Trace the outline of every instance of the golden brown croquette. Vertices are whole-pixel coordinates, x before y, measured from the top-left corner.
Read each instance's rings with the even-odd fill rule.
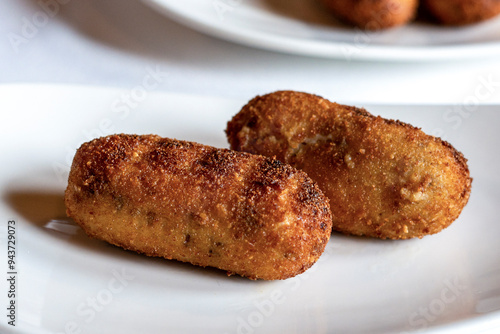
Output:
[[[427,135],[419,129],[405,123],[374,116],[363,109],[337,104],[311,94],[289,91],[280,91],[252,99],[228,124],[226,132],[232,149],[273,157],[304,171],[315,181],[330,200],[334,230],[349,234],[375,237],[385,239],[407,239],[436,233],[447,227],[457,218],[468,201],[471,189],[471,180],[465,157],[448,143],[438,138]]]
[[[67,214],[77,222],[88,235],[139,253],[187,262],[197,265],[215,267],[253,279],[285,279],[303,272],[315,263],[324,250],[331,233],[331,215],[328,202],[315,183],[303,172],[270,158],[151,135],[125,135],[121,134],[99,138],[83,144],[78,150],[74,158],[65,195]]]

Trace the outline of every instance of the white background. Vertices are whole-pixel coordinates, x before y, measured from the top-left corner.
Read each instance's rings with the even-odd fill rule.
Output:
[[[184,27],[164,17],[137,0],[64,0],[56,14],[45,22],[36,15],[43,10],[38,0],[1,0],[0,6],[0,83],[54,83],[119,87],[130,89],[141,83],[150,67],[169,74],[156,90],[240,98],[245,101],[256,95],[280,89],[292,89],[310,92],[341,102],[420,103],[439,103],[458,104],[466,102],[481,83],[481,78],[490,78],[495,82],[500,82],[500,56],[462,61],[416,62],[366,62],[310,58],[258,50],[219,40]],[[498,86],[493,93],[481,99],[481,103],[500,103],[500,90]],[[32,30],[26,30],[27,22],[39,24]],[[13,42],[13,36],[28,36],[24,40]]]
[[[0,84],[53,84],[116,87],[128,89],[139,86],[152,70],[162,77],[154,91],[174,92],[242,99],[242,104],[256,95],[282,89],[294,89],[318,94],[336,101],[361,105],[370,103],[397,104],[450,104],[457,105],[470,102],[470,96],[477,96],[479,86],[484,94],[484,79],[500,84],[500,60],[498,56],[458,61],[418,62],[367,62],[312,58],[259,50],[234,44],[210,37],[180,25],[164,17],[137,0],[71,0],[60,7],[57,13],[46,22],[40,22],[36,28],[24,32],[24,40],[13,42],[13,36],[22,36],[28,22],[36,22],[36,15],[42,10],[38,0],[1,0],[0,5]],[[480,96],[479,102],[485,104],[500,104],[500,87]]]

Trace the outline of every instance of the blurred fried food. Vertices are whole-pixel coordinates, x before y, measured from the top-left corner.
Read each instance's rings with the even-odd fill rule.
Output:
[[[408,23],[412,21],[416,18],[420,7],[420,12],[424,13],[428,13],[440,24],[452,26],[461,26],[481,22],[494,17],[500,14],[500,0],[494,0],[387,0],[321,0],[325,8],[340,20],[346,23],[365,30],[380,30],[400,26]]]
[[[491,18],[500,14],[500,0],[422,0],[422,6],[427,10],[441,23],[447,25],[458,25],[456,26],[471,24],[483,21]]]
[[[341,20],[345,22],[356,26],[362,29],[371,30],[376,30],[393,27],[405,24],[414,18],[417,12],[418,0],[322,0],[326,7],[330,9],[332,13]]]

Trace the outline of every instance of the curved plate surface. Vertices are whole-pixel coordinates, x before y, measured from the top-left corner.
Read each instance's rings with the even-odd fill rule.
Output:
[[[16,244],[17,296],[9,299],[7,281],[0,280],[1,302],[4,308],[13,299],[17,305],[16,327],[9,326],[5,315],[0,322],[0,332],[6,333],[215,333],[407,333],[427,331],[434,333],[473,333],[500,325],[500,227],[497,209],[500,198],[500,156],[496,153],[500,144],[500,113],[492,106],[478,106],[462,110],[446,106],[364,106],[375,114],[408,122],[421,127],[428,133],[440,134],[468,157],[474,182],[470,201],[458,220],[442,233],[419,240],[385,241],[351,237],[334,234],[319,262],[303,274],[285,281],[252,281],[239,277],[228,277],[222,271],[197,267],[179,262],[145,257],[89,238],[65,214],[63,195],[72,158],[80,144],[95,137],[115,133],[158,134],[162,136],[195,141],[219,147],[227,147],[224,131],[227,122],[247,101],[210,97],[151,92],[140,96],[137,92],[102,88],[18,85],[0,87],[0,104],[7,121],[1,123],[2,144],[0,151],[2,158],[0,217],[1,240],[0,258],[7,274],[7,221],[16,221]]]

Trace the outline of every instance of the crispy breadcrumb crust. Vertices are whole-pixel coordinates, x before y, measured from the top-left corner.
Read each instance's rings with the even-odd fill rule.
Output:
[[[281,91],[253,98],[228,124],[226,132],[232,149],[274,157],[304,171],[317,182],[323,192],[330,200],[334,230],[349,234],[392,239],[418,238],[439,232],[451,224],[459,215],[469,199],[472,181],[470,177],[466,158],[448,143],[438,138],[427,135],[419,129],[408,124],[371,115],[366,110],[334,103],[315,95],[290,91]]]
[[[302,273],[316,262],[324,250],[331,233],[331,215],[328,202],[315,183],[303,172],[270,158],[150,135],[127,135],[121,134],[101,138],[82,144],[74,158],[65,195],[67,215],[75,220],[88,235],[139,253],[187,262],[197,265],[215,267],[253,279],[285,279]]]

